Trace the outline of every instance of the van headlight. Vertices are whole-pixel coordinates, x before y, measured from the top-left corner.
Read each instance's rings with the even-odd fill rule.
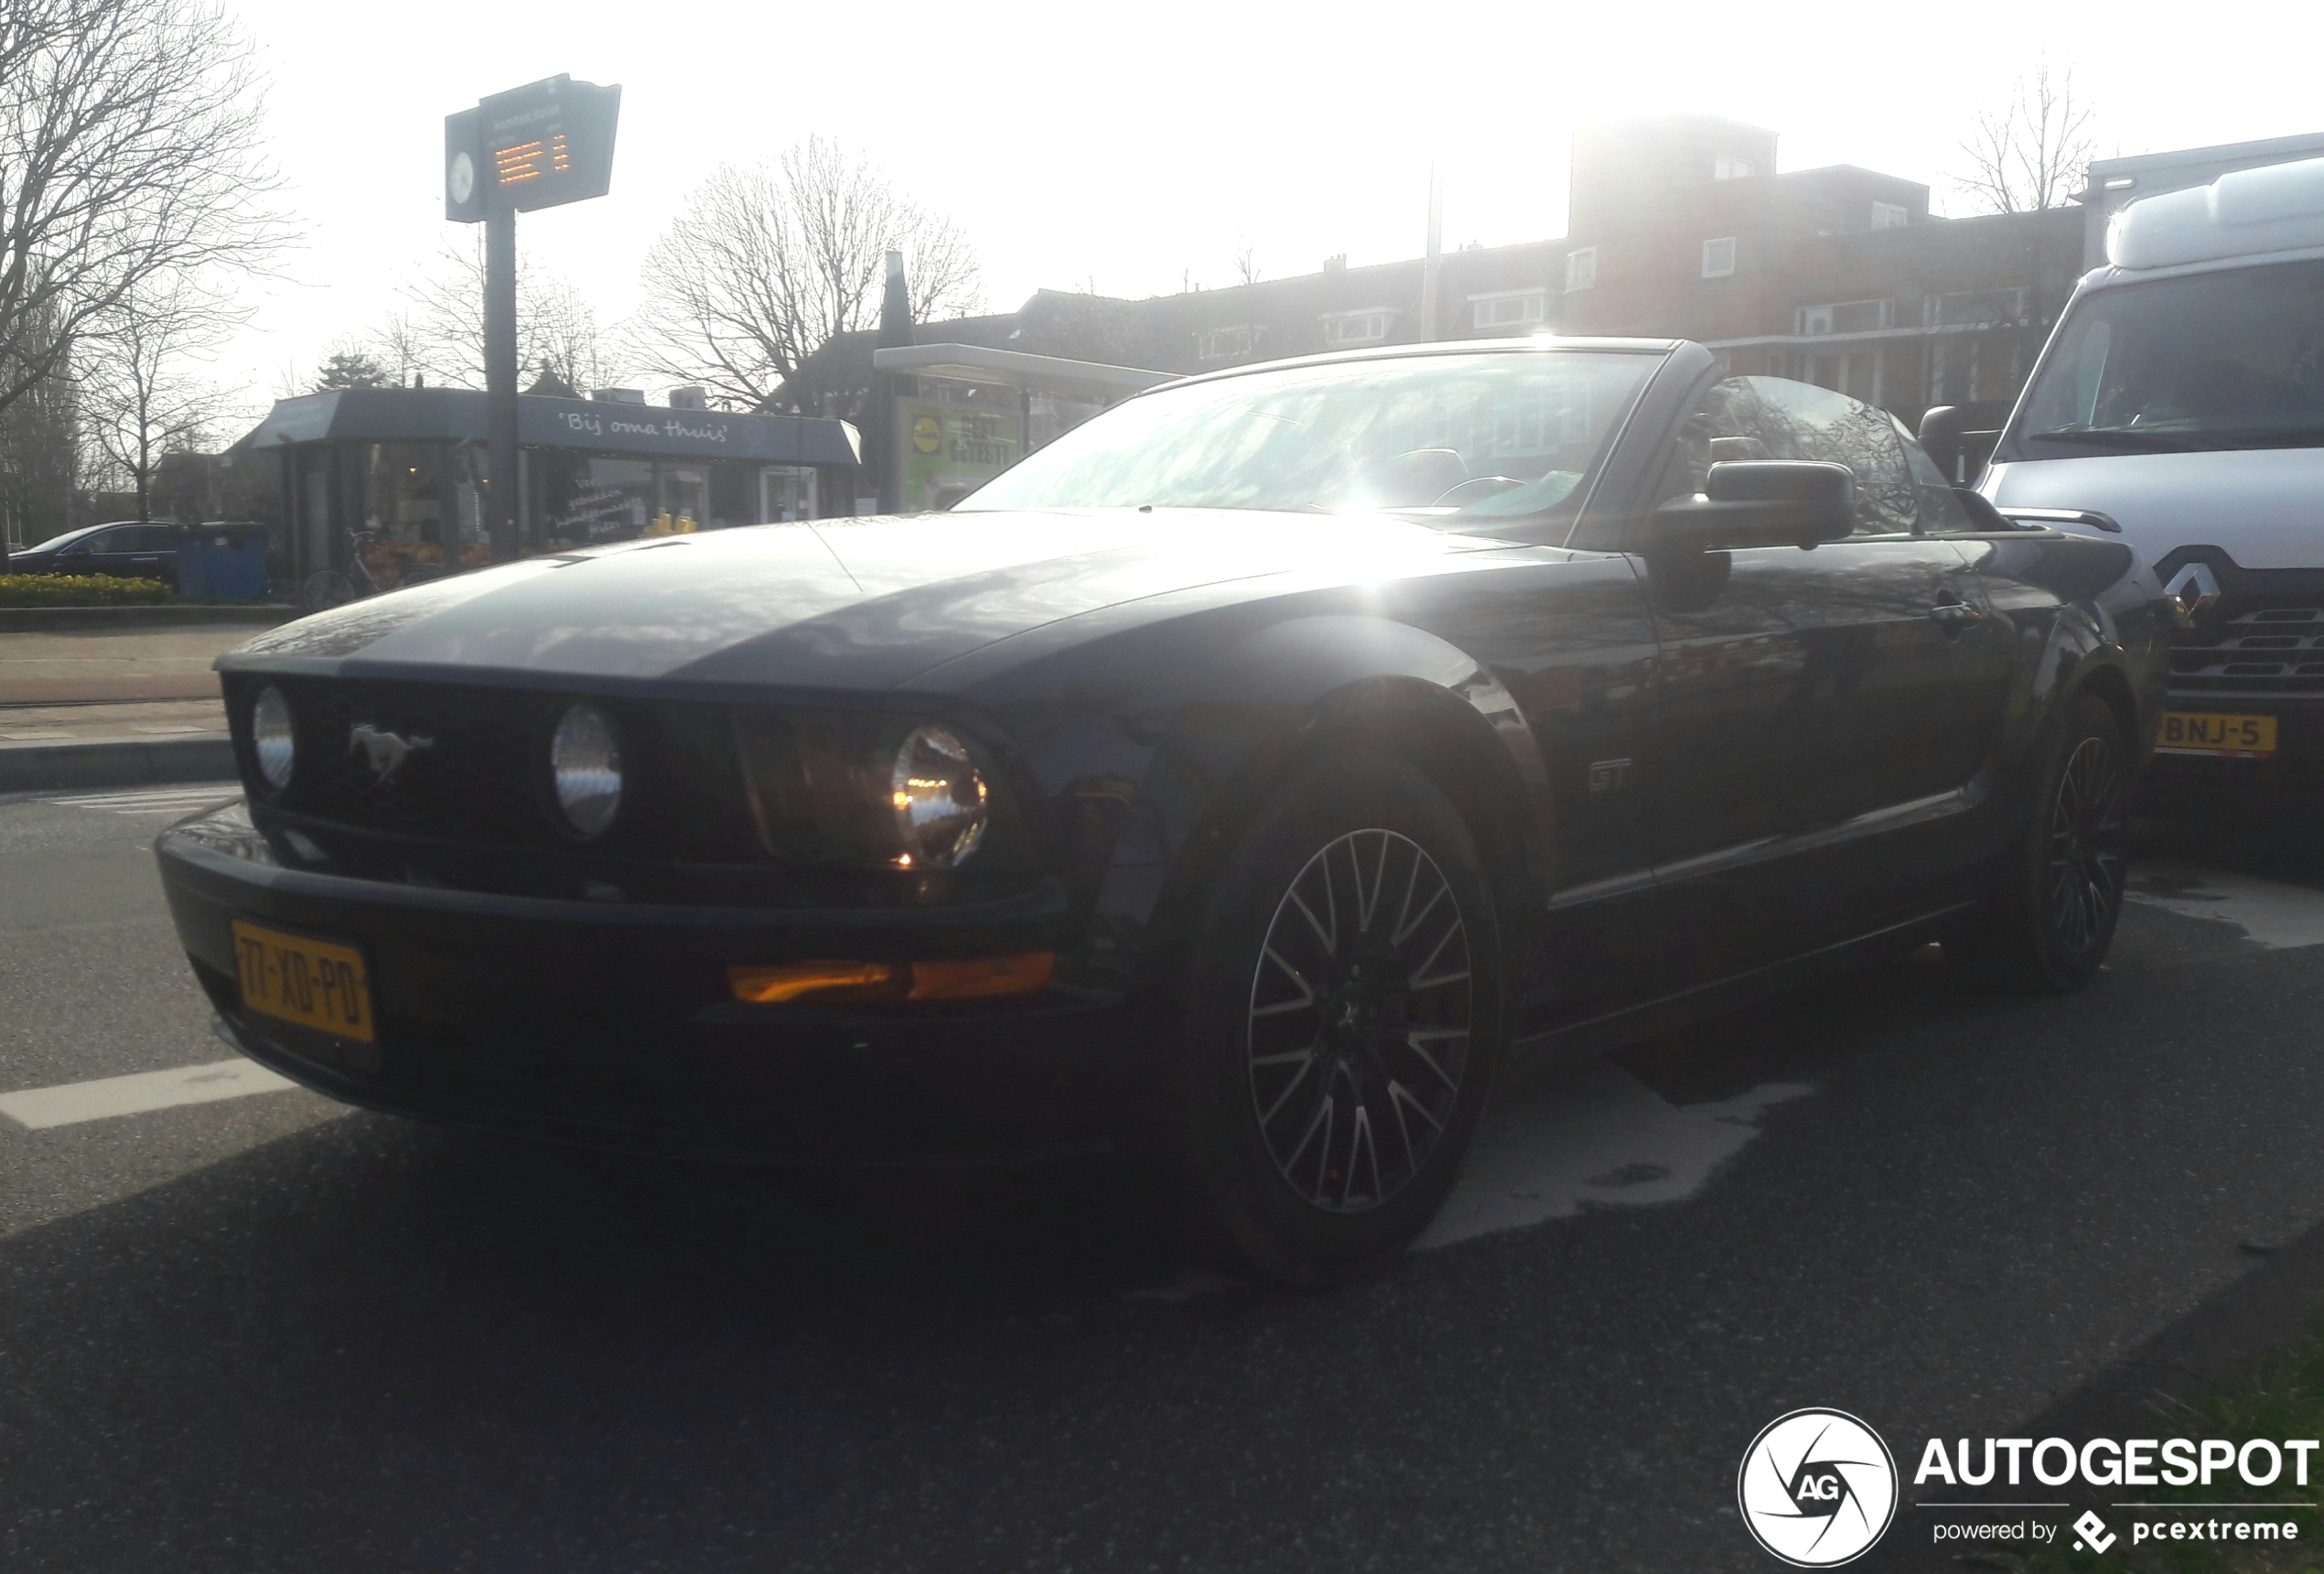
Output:
[[[900,868],[953,868],[974,854],[984,838],[988,820],[988,790],[962,740],[948,728],[925,724],[911,730],[898,749],[890,775],[892,809],[903,849],[895,859]]]

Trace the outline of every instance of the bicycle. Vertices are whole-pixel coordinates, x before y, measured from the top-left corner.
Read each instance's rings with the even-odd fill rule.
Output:
[[[373,549],[382,544],[379,532],[366,529],[350,530],[350,559],[365,581],[360,589],[348,575],[333,568],[318,569],[301,581],[295,601],[302,614],[312,614],[405,586],[439,578],[455,566],[444,564],[403,563],[382,555],[375,558]]]

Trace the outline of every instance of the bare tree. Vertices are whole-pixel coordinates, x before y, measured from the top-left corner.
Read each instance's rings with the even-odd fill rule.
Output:
[[[1240,240],[1233,259],[1234,271],[1239,283],[1247,286],[1260,282],[1262,275],[1256,260],[1255,248],[1246,240]]]
[[[0,572],[5,572],[8,541],[31,546],[78,523],[75,501],[85,478],[86,447],[70,364],[66,362],[0,412]]]
[[[211,0],[7,0],[0,5],[0,410],[78,358],[80,342],[151,279],[209,275],[222,278],[263,268],[288,232],[269,201],[277,186],[261,156],[264,129],[253,47]]]
[[[1954,183],[1992,212],[2008,213],[2044,210],[2067,204],[2079,189],[2094,148],[2089,131],[2093,111],[2075,97],[2071,71],[2053,74],[2046,59],[2016,84],[2007,105],[1979,113],[1975,135],[1961,146],[1970,167]]]
[[[468,248],[447,242],[426,273],[406,280],[401,290],[412,309],[395,315],[371,338],[374,351],[399,383],[418,372],[440,383],[480,388],[485,381],[483,306],[484,264],[480,226]],[[546,376],[578,390],[608,384],[617,376],[610,339],[600,328],[594,307],[567,281],[538,271],[521,261],[517,282],[518,355],[521,379]]]
[[[118,304],[88,335],[86,366],[79,381],[82,415],[105,461],[135,494],[139,519],[151,518],[153,478],[164,454],[195,449],[210,426],[227,413],[231,398],[188,366],[219,349],[249,315],[199,283],[178,277],[149,276]]]
[[[833,388],[816,353],[838,336],[869,327],[877,319],[887,250],[904,252],[914,321],[966,314],[982,303],[978,264],[964,234],[954,223],[904,197],[869,163],[826,138],[810,137],[771,161],[721,167],[697,189],[644,265],[645,304],[634,327],[640,363],[678,380],[703,383],[722,404],[748,408],[768,404],[785,383],[792,404],[818,413]]]

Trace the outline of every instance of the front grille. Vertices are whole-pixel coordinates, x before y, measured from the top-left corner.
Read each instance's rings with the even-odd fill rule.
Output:
[[[262,805],[300,817],[392,837],[504,846],[577,849],[581,844],[562,827],[550,795],[546,764],[550,734],[571,695],[450,684],[238,674],[227,685],[230,713],[247,781],[259,787],[249,768],[248,714],[258,688],[270,682],[282,689],[294,715],[297,750],[292,782],[278,799],[254,791]],[[616,724],[623,756],[624,800],[613,827],[586,847],[594,854],[721,861],[756,858],[756,846],[735,765],[724,706],[589,698]],[[411,742],[425,738],[383,782],[355,734],[364,725]]]
[[[2171,653],[2168,690],[2173,696],[2324,695],[2324,609],[2312,596],[2296,603],[2243,598],[2226,605],[2224,616],[2206,620],[2199,629],[2181,631]]]

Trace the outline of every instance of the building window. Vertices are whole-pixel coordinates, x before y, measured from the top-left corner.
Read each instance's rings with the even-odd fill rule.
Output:
[[[1883,299],[1827,304],[1799,308],[1795,331],[1803,336],[1872,331],[1894,326],[1893,300]]]
[[[1469,296],[1472,310],[1472,329],[1480,332],[1493,329],[1537,325],[1545,321],[1545,289],[1493,292]]]
[[[1928,326],[1990,326],[2016,323],[2025,312],[2025,293],[2021,288],[1949,293],[1929,297],[1924,304],[1924,320]]]
[[[1198,349],[1200,359],[1206,361],[1228,360],[1251,354],[1258,342],[1260,330],[1257,325],[1244,324],[1205,330],[1199,335]]]
[[[1752,165],[1747,160],[1732,156],[1721,155],[1714,160],[1714,179],[1721,181],[1748,178],[1753,173]]]
[[[1876,201],[1871,204],[1870,228],[1876,231],[1905,227],[1909,221],[1909,211],[1903,205]]]
[[[1737,241],[1734,237],[1705,240],[1702,244],[1701,262],[1701,276],[1707,279],[1732,276],[1736,271]]]
[[[1569,292],[1595,287],[1598,270],[1598,249],[1592,246],[1570,252],[1565,256],[1565,288]]]
[[[1386,340],[1394,314],[1386,308],[1370,308],[1364,310],[1328,314],[1323,318],[1325,343],[1329,349],[1350,348],[1379,344]]]

